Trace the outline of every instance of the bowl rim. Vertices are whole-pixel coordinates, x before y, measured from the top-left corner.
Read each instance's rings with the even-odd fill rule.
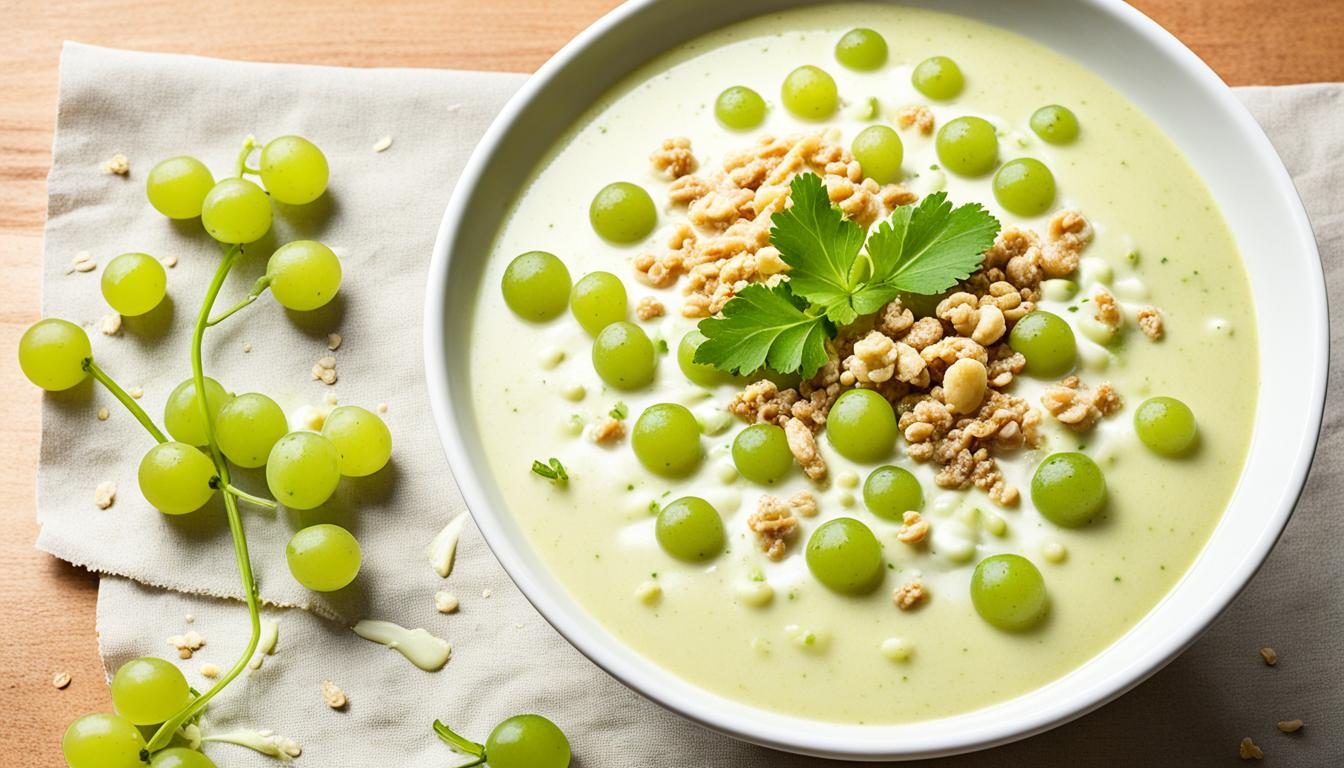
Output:
[[[641,696],[714,731],[766,747],[823,757],[868,760],[912,759],[952,755],[983,749],[1030,737],[1088,714],[1137,686],[1189,647],[1248,585],[1283,532],[1304,489],[1321,428],[1329,366],[1329,322],[1324,275],[1316,242],[1304,207],[1286,168],[1261,128],[1230,88],[1193,52],[1153,20],[1121,0],[1074,0],[1104,13],[1168,55],[1236,122],[1232,127],[1259,154],[1272,160],[1269,170],[1274,187],[1265,193],[1283,197],[1315,290],[1302,301],[1315,342],[1306,401],[1308,422],[1294,451],[1292,467],[1279,502],[1260,535],[1215,591],[1179,628],[1135,662],[1118,668],[1079,700],[1065,706],[1048,706],[994,723],[971,734],[914,744],[854,744],[813,734],[810,729],[765,728],[733,713],[715,712],[703,699],[717,695],[701,690],[700,701],[681,692],[662,689],[645,672],[608,647],[620,640],[593,634],[541,589],[537,574],[521,562],[521,554],[499,522],[483,490],[484,481],[470,455],[453,407],[446,349],[447,279],[452,258],[451,247],[460,232],[474,192],[489,170],[493,154],[524,110],[593,44],[651,8],[678,0],[627,0],[577,35],[537,70],[506,103],[482,137],[459,176],[440,225],[428,271],[424,308],[423,347],[427,384],[435,424],[453,476],[488,545],[522,593],[555,630],[598,667]],[[1141,624],[1180,588],[1188,573],[1137,624]],[[1249,447],[1242,475],[1253,458]],[[1214,530],[1201,555],[1218,534]],[[874,730],[896,726],[862,726]]]

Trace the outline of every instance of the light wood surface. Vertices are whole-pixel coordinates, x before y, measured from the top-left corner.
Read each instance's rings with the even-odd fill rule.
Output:
[[[360,66],[402,66],[532,71],[577,32],[617,3],[613,0],[415,0],[349,2],[344,0],[231,0],[227,2],[0,0],[0,281],[0,669],[0,710],[10,718],[0,732],[0,764],[60,767],[59,736],[75,716],[109,707],[94,632],[96,578],[35,551],[34,489],[38,455],[40,394],[20,377],[13,353],[22,331],[39,316],[39,266],[57,88],[58,59],[62,39],[140,50],[186,52],[224,58]],[[1135,4],[1193,48],[1230,84],[1277,84],[1344,79],[1344,3],[1327,0],[1138,0]],[[66,690],[54,689],[50,677],[60,669],[74,678]]]

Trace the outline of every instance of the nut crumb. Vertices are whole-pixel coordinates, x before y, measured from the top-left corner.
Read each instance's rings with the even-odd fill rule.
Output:
[[[184,621],[189,624],[194,623],[195,619],[194,614],[186,614],[184,617]]]
[[[932,134],[934,126],[934,116],[927,106],[921,105],[915,105],[904,108],[897,114],[896,121],[898,126],[902,128],[916,127],[924,135]]]
[[[1148,306],[1139,310],[1137,314],[1137,323],[1145,336],[1154,341],[1161,339],[1164,331],[1164,322],[1161,312],[1154,307]]]
[[[176,266],[178,262],[178,259],[176,255],[170,254],[159,258],[159,262],[166,268],[172,268]]]
[[[482,598],[488,598],[492,596],[492,590],[488,588],[482,590],[481,594]]]
[[[128,392],[132,398],[139,399],[143,397],[144,393],[143,388],[136,386],[138,387],[132,387]]]
[[[95,490],[95,504],[100,509],[107,509],[112,506],[115,501],[117,486],[109,481],[100,483]]]
[[[329,680],[323,680],[321,684],[322,695],[325,702],[331,709],[340,710],[347,706],[348,700],[345,693],[337,686]]]
[[[376,409],[379,413],[386,413],[388,410],[388,406],[386,402],[381,402],[377,404]]]
[[[903,524],[896,533],[897,540],[903,543],[912,545],[917,544],[925,539],[928,534],[930,527],[929,523],[918,511],[904,511],[903,516]]]
[[[809,490],[804,489],[797,492],[790,496],[787,503],[791,510],[795,513],[803,517],[815,517],[818,513],[819,509],[817,501],[813,493]]]
[[[390,135],[379,138],[372,146],[372,151],[376,153],[380,153],[385,151],[391,147],[393,143],[393,139]]]
[[[648,321],[657,317],[662,317],[665,313],[665,308],[661,301],[651,296],[647,296],[640,299],[636,308],[636,316],[642,321]]]
[[[1266,665],[1271,666],[1276,665],[1278,658],[1274,649],[1270,647],[1267,646],[1260,648],[1259,652]]]
[[[100,407],[96,413],[96,417],[101,421],[105,421],[110,418],[110,414],[109,410],[105,407]]]
[[[96,269],[97,265],[96,261],[92,260],[87,252],[81,252],[72,263],[70,270],[67,270],[67,274],[74,272],[86,273]],[[80,256],[84,257],[81,261]]]
[[[343,341],[343,337],[337,333],[330,333],[327,338],[327,347],[330,351],[334,351],[338,349]]]
[[[434,598],[435,607],[438,612],[446,614],[456,613],[459,609],[460,603],[456,596],[445,590],[441,590],[435,593]]]
[[[313,367],[311,371],[312,379],[320,381],[328,385],[334,385],[337,380],[337,376],[335,368],[336,364],[336,359],[332,356],[326,356],[319,359]]]
[[[1239,747],[1239,755],[1242,760],[1248,760],[1253,759],[1258,760],[1263,759],[1264,754],[1260,747],[1254,743],[1250,737],[1244,737],[1241,741]]]
[[[620,440],[625,435],[625,427],[623,422],[614,418],[607,418],[593,430],[592,437],[593,441],[600,445],[607,445],[612,444]]]
[[[182,635],[175,635],[167,638],[167,643],[178,651],[179,657],[184,660],[192,658],[193,653],[205,645],[205,640],[200,634],[194,631],[189,631]]]
[[[900,609],[904,611],[912,610],[922,603],[928,600],[930,595],[929,591],[921,580],[916,579],[894,590],[892,595],[893,603]]]
[[[248,342],[243,342],[242,348],[244,353],[250,353],[252,350],[252,345]]]
[[[770,495],[763,495],[758,502],[757,510],[748,517],[747,524],[749,529],[756,534],[760,548],[769,559],[778,561],[783,558],[790,540],[795,537],[798,526],[798,522],[788,504],[777,497]]]
[[[112,313],[103,316],[99,322],[100,331],[107,336],[114,336],[118,334],[122,327],[122,318],[120,314]]]
[[[70,685],[72,680],[71,676],[67,672],[59,671],[54,673],[51,681],[53,686],[54,687],[59,690],[64,689]]]
[[[130,169],[128,157],[121,153],[116,153],[110,158],[102,163],[101,169],[104,174],[111,175],[119,175],[124,176],[128,174]]]
[[[207,679],[214,679],[218,677],[221,670],[215,663],[204,663],[200,669],[200,674]]]
[[[1284,733],[1294,733],[1300,730],[1304,726],[1304,722],[1300,719],[1292,719],[1294,720],[1279,721],[1277,724],[1277,729]]]

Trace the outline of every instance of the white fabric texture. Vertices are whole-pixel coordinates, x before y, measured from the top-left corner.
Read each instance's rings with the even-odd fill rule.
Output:
[[[335,502],[312,514],[243,508],[262,595],[280,628],[277,653],[218,697],[207,712],[207,731],[270,728],[302,744],[301,766],[448,766],[458,762],[428,727],[439,717],[479,740],[503,717],[532,710],[553,718],[572,739],[577,766],[793,766],[819,763],[733,742],[647,703],[584,659],[530,608],[469,524],[448,580],[432,573],[423,547],[462,506],[429,418],[420,354],[421,303],[429,254],[445,202],[473,144],[523,77],[491,73],[330,68],[229,62],[67,45],[64,53],[44,260],[44,312],[88,325],[99,363],[127,388],[143,387],[142,404],[157,421],[171,388],[188,376],[189,327],[220,252],[194,222],[170,223],[146,205],[142,184],[152,162],[178,153],[199,156],[219,174],[228,172],[244,135],[304,134],[324,148],[332,167],[332,190],[311,209],[279,209],[274,232],[245,258],[218,303],[226,308],[244,294],[276,244],[301,237],[319,238],[339,251],[346,271],[339,301],[315,314],[286,313],[268,297],[206,334],[205,369],[230,390],[267,392],[289,410],[337,395],[341,404],[385,404],[394,442],[393,466],[371,479],[344,482]],[[1337,765],[1344,756],[1344,666],[1340,666],[1344,521],[1331,504],[1344,489],[1338,457],[1344,445],[1338,390],[1344,374],[1337,356],[1325,428],[1315,468],[1288,532],[1247,592],[1194,648],[1132,693],[1069,726],[987,753],[939,761],[938,765],[1232,765],[1242,736],[1251,736],[1280,765]],[[97,607],[100,644],[108,670],[140,654],[176,658],[165,638],[195,629],[207,642],[183,667],[193,685],[204,689],[203,663],[228,667],[246,641],[247,619],[220,504],[178,519],[154,512],[137,492],[136,466],[151,440],[106,392],[88,385],[45,397],[39,485],[40,549],[104,574]],[[1295,178],[1317,231],[1333,302],[1344,302],[1344,86],[1245,88],[1238,93],[1265,127]],[[361,539],[365,564],[357,588],[322,597],[298,587],[286,571],[283,548],[295,527],[322,521],[345,524]],[[169,275],[170,303],[107,338],[93,326],[106,311],[97,289],[102,265],[117,253],[135,250],[179,258]],[[439,673],[421,672],[396,653],[353,636],[346,625],[366,616],[424,628],[453,642],[453,660]],[[220,766],[270,766],[274,760],[232,745],[206,745]],[[329,678],[350,696],[345,712],[325,707],[319,685]],[[329,388],[309,375],[315,361],[336,356],[339,381]],[[93,506],[94,487],[105,480],[118,484],[118,501],[107,511]],[[436,612],[432,595],[444,587],[459,597],[463,609],[448,617]],[[118,151],[130,158],[129,177],[102,175],[98,165]],[[101,269],[66,274],[73,255],[87,249]],[[1275,721],[1296,718],[1308,723],[1297,735],[1278,734]],[[1280,653],[1277,667],[1264,666],[1256,650],[1267,643]],[[264,493],[263,477],[243,471],[237,484]],[[327,333],[345,337],[337,352],[327,351]],[[371,148],[384,135],[394,142],[381,154]]]

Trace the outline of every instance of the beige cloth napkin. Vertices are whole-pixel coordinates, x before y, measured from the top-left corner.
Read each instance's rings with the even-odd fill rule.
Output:
[[[170,389],[187,374],[188,328],[218,251],[192,224],[164,222],[143,200],[143,175],[155,160],[176,153],[194,153],[220,172],[229,167],[242,136],[296,132],[314,139],[331,159],[333,186],[317,215],[289,211],[277,218],[278,241],[299,236],[319,237],[341,251],[346,269],[341,299],[330,311],[291,316],[266,299],[207,335],[206,370],[234,391],[265,390],[288,408],[321,404],[327,394],[368,407],[386,401],[395,446],[392,470],[363,482],[346,482],[332,508],[315,514],[245,512],[262,595],[273,604],[313,609],[267,609],[280,628],[276,654],[210,705],[208,731],[267,727],[300,742],[307,766],[449,766],[457,762],[428,729],[440,717],[481,740],[502,717],[531,710],[551,716],[571,736],[579,766],[802,766],[818,762],[757,749],[710,733],[639,698],[585,660],[532,611],[469,525],[452,576],[440,580],[423,559],[423,546],[461,505],[438,445],[425,401],[420,352],[421,301],[426,264],[442,209],[471,146],[522,77],[480,73],[277,66],[115,51],[70,44],[64,52],[44,270],[44,312],[94,324],[103,312],[95,272],[65,274],[73,254],[88,249],[101,264],[120,251],[139,250],[180,259],[168,277],[173,306],[106,338],[94,330],[95,356],[126,387],[144,387],[143,403],[156,418]],[[1308,489],[1283,541],[1246,594],[1196,646],[1138,690],[1072,725],[995,751],[946,761],[939,765],[1232,765],[1242,736],[1252,736],[1279,765],[1336,766],[1344,756],[1343,591],[1344,521],[1333,506],[1344,486],[1337,458],[1344,446],[1340,409],[1333,407]],[[41,549],[104,574],[98,608],[99,639],[108,669],[141,654],[175,657],[165,638],[195,629],[207,642],[182,668],[199,688],[203,663],[228,665],[246,641],[246,615],[239,594],[228,538],[218,509],[170,519],[148,508],[135,487],[135,466],[150,441],[104,392],[82,388],[45,399],[39,511]],[[1317,228],[1335,302],[1344,299],[1344,86],[1241,89],[1240,93],[1285,156]],[[295,526],[329,518],[350,526],[362,542],[366,560],[358,588],[333,598],[318,598],[293,584],[283,560],[283,546]],[[454,642],[454,659],[439,673],[423,673],[395,653],[355,637],[345,624],[365,616],[426,628]],[[310,379],[330,332],[343,334],[334,388]],[[236,746],[208,745],[220,766],[270,766],[273,761]],[[263,243],[231,282],[224,303],[244,292],[275,243]],[[118,151],[131,158],[130,178],[100,175],[98,164]],[[119,484],[118,502],[106,511],[93,506],[93,488],[105,479]],[[350,696],[346,712],[328,710],[319,691],[331,679]],[[460,614],[437,614],[432,594],[443,587],[460,597]],[[1274,721],[1295,718],[1308,723],[1296,736],[1278,734]],[[1265,643],[1279,650],[1279,666],[1267,668],[1256,652]],[[371,150],[383,135],[394,140],[383,154]],[[261,478],[246,474],[241,484],[262,490]],[[105,423],[93,415],[103,405],[113,414]],[[1344,378],[1337,358],[1333,387]]]

